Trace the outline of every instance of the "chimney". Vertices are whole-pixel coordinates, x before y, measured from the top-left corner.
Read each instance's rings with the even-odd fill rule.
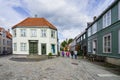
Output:
[[[95,15],[93,18],[94,22],[95,21],[97,17]]]
[[[36,19],[38,17],[36,13],[35,16]]]

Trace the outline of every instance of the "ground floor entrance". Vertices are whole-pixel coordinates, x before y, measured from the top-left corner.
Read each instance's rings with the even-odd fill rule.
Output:
[[[46,43],[42,43],[41,46],[41,53],[42,55],[46,55]]]
[[[38,54],[38,40],[29,40],[29,53],[32,54]]]

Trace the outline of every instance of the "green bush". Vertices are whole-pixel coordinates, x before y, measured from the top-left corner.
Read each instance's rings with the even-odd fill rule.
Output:
[[[52,53],[51,52],[48,54],[48,58],[52,58]]]

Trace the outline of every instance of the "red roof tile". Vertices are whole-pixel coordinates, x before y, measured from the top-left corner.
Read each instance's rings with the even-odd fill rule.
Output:
[[[6,31],[6,37],[11,39],[12,37],[13,36],[9,33],[11,32]]]
[[[13,29],[17,27],[35,27],[33,26],[42,27],[46,27],[46,26],[52,29],[58,30],[57,29],[57,28],[45,19],[43,18],[26,18],[26,19],[22,21],[11,28]]]

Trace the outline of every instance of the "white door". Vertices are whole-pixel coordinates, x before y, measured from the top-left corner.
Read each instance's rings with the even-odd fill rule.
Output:
[[[97,40],[95,38],[93,41],[93,51],[92,49],[94,55],[95,53],[96,55],[97,47]]]

